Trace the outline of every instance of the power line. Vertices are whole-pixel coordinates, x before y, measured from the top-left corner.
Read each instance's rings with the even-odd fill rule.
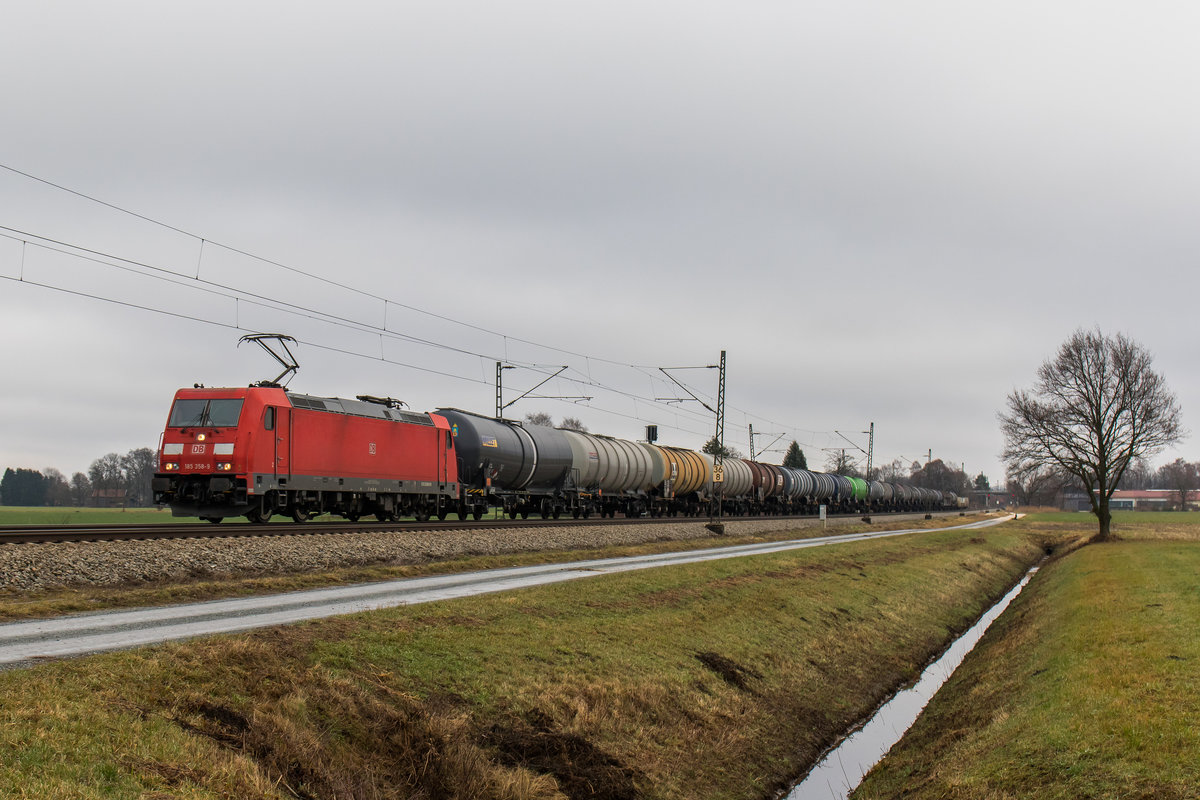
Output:
[[[391,305],[493,336],[501,337],[505,344],[505,361],[511,361],[507,357],[507,343],[511,341],[583,359],[590,364],[587,371],[571,368],[588,379],[564,376],[563,379],[585,386],[602,389],[630,399],[658,405],[653,397],[644,397],[591,380],[590,363],[595,362],[644,371],[652,367],[580,353],[551,345],[505,334],[388,298],[377,293],[339,282],[199,235],[184,229],[13,167],[0,163],[1,169],[118,212],[196,240],[200,246],[195,277],[191,277],[175,271],[137,262],[64,242],[2,226],[1,229],[91,254],[97,257],[89,259],[113,268],[127,269],[118,265],[100,261],[101,257],[119,261],[157,272],[166,272],[178,280],[158,278],[187,287],[187,282],[202,283],[232,292],[235,303],[246,302],[286,313],[290,313],[366,333],[374,333],[382,338],[386,336],[465,355],[482,358],[495,357],[387,329],[387,306]],[[201,279],[200,270],[206,245],[240,255],[260,263],[278,268],[383,303],[384,323],[382,327],[362,323],[315,309],[268,297],[225,284]],[[32,242],[19,238],[23,245],[22,256],[21,281],[46,288],[89,297],[143,310],[154,311],[185,319],[207,322],[198,318],[139,305],[23,280],[25,267],[24,247]],[[771,425],[812,434],[821,433],[778,422],[734,408],[748,417],[752,416]],[[485,382],[400,362],[389,362],[402,366],[479,383]],[[684,414],[700,419],[694,411],[682,410]],[[330,348],[323,348],[354,355],[362,354]],[[58,250],[57,252],[82,258],[79,254]],[[222,297],[232,297],[221,292],[209,292]],[[47,247],[33,241],[34,246]],[[676,419],[681,410],[675,409]],[[606,410],[590,406],[599,411]],[[640,417],[629,417],[643,421]],[[188,288],[202,288],[197,285]],[[154,277],[137,272],[146,277]],[[650,382],[653,388],[653,375]]]
[[[15,168],[0,162],[0,168],[105,207],[196,240],[201,244],[201,258],[204,245],[207,244],[251,259],[275,267],[382,302],[385,306],[389,304],[481,332],[537,347],[566,354],[621,366],[634,366],[625,363],[579,353],[526,339],[511,336],[401,302],[306,271],[191,232],[175,226]]]
[[[423,338],[390,330],[309,307],[269,297],[225,284],[189,276],[170,269],[149,264],[26,231],[0,225],[0,230],[8,231],[16,236],[0,233],[0,237],[97,264],[214,295],[228,299],[321,322],[354,331],[417,344],[482,359],[495,359],[494,355],[455,347]],[[580,385],[611,392],[632,400],[654,403],[654,398],[641,396],[594,380],[564,376],[564,379]],[[510,359],[504,359],[543,374],[540,365],[528,362],[514,362]],[[216,291],[207,287],[218,287],[234,294]],[[436,370],[425,369],[428,373],[443,374]],[[58,247],[53,247],[42,242],[49,242]]]

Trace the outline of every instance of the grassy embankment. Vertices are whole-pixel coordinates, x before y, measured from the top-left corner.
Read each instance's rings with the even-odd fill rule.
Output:
[[[1200,513],[1124,514],[1115,515],[1113,532],[1120,540],[1084,547],[1044,567],[931,703],[920,720],[860,787],[854,798],[1200,798],[1200,540]],[[1096,527],[1090,515],[1034,515],[1019,523],[1024,530],[1091,533]]]
[[[1001,527],[983,531],[934,532],[785,553],[609,576],[499,595],[369,613],[242,635],[168,645],[0,673],[0,797],[241,797],[763,798],[782,785],[848,726],[919,669],[1041,556],[1043,539]]]

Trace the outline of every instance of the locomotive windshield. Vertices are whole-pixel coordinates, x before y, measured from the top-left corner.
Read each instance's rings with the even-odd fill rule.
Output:
[[[243,399],[181,399],[176,401],[172,409],[167,427],[236,427],[238,422]]]

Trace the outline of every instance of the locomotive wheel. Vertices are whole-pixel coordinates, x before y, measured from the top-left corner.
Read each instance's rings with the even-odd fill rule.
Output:
[[[247,512],[246,517],[251,523],[262,524],[268,522],[272,512],[260,509],[253,509]]]
[[[509,520],[510,519],[516,520],[518,513],[517,509],[513,508],[508,511]]]
[[[522,512],[521,510],[521,518],[524,519],[528,519],[530,514],[531,513],[527,510],[523,510]]]
[[[589,508],[585,508],[582,512],[582,516],[584,519],[588,519],[590,517],[591,511]]]
[[[352,523],[357,522],[360,518],[360,512],[356,511],[351,511],[344,514],[343,515],[345,519]]]
[[[202,517],[199,518],[210,523],[214,524],[218,524],[222,522],[223,517]]]
[[[555,508],[552,512],[552,518],[555,520],[559,520],[561,513],[561,509]]]

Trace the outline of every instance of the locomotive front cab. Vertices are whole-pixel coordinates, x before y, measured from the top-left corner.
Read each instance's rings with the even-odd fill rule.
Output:
[[[247,491],[247,466],[251,453],[250,422],[262,414],[268,390],[243,388],[213,389],[180,389],[176,394],[163,435],[159,456],[159,468],[152,485],[155,503],[171,505],[173,516],[196,516],[216,522],[225,517],[244,515],[250,506]],[[278,392],[283,404],[287,404],[281,390],[273,390]]]

